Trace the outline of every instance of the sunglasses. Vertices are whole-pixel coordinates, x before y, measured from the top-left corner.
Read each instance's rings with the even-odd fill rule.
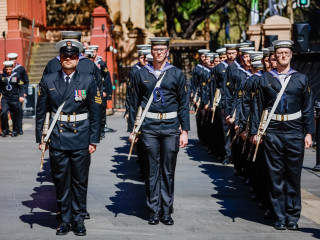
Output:
[[[66,60],[66,59],[70,58],[68,59],[75,60],[79,58],[79,55],[77,54],[67,55],[69,54],[61,54],[60,56],[61,58]]]

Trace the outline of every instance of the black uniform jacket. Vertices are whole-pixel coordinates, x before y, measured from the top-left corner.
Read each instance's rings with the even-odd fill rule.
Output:
[[[311,133],[315,132],[313,121],[313,103],[311,90],[306,75],[292,70],[287,74],[292,76],[287,86],[283,96],[276,109],[274,114],[292,114],[301,111],[303,116],[295,120],[285,121],[279,121],[271,120],[266,132],[271,133]],[[254,103],[261,102],[263,109],[268,109],[270,111],[282,86],[279,79],[278,79],[276,70],[272,70],[274,74],[268,72],[262,75],[258,82],[259,84],[256,96],[259,100]],[[252,125],[251,134],[257,134],[261,116],[257,119],[255,119],[258,114],[254,114]],[[254,111],[259,111],[259,107],[255,106]]]
[[[29,83],[29,79],[26,71],[24,67],[17,63],[15,67],[13,68],[13,72],[16,72],[22,81],[23,83],[23,87],[25,88],[24,93],[27,94],[28,90]]]
[[[126,99],[125,107],[126,109],[126,113],[129,113],[130,98],[132,93],[133,87],[133,77],[136,71],[140,70],[143,67],[139,64],[141,63],[136,63],[131,69],[129,73],[127,82]]]
[[[99,58],[95,63],[100,70],[102,78],[103,86],[103,93],[104,91],[107,95],[107,100],[112,100],[112,85],[110,73],[105,62],[101,59]]]
[[[135,73],[133,81],[134,81],[134,91],[132,95],[131,104],[129,108],[129,114],[128,131],[131,132],[133,128],[138,108],[141,105],[143,109],[144,109],[151,95],[154,94],[154,88],[159,78],[159,81],[165,72],[166,72],[159,89],[155,92],[156,98],[152,103],[148,112],[159,113],[177,112],[178,117],[171,119],[154,119],[146,117],[142,125],[141,129],[161,130],[162,129],[177,129],[181,125],[182,130],[190,130],[189,109],[188,105],[189,101],[188,96],[186,82],[183,72],[179,69],[167,63],[158,79],[154,75],[152,66],[148,65],[144,67]]]
[[[0,95],[2,94],[4,99],[5,98],[8,99],[10,101],[18,101],[19,97],[24,97],[24,92],[25,94],[26,88],[24,87],[24,83],[20,76],[16,73],[14,72],[10,75],[12,76],[7,76],[4,72],[1,76],[0,83]]]
[[[47,112],[56,112],[59,106],[65,101],[66,102],[62,110],[63,115],[71,115],[75,114],[88,113],[89,117],[85,120],[74,122],[66,122],[58,120],[54,128],[50,137],[50,147],[62,150],[70,150],[83,149],[88,147],[90,143],[99,143],[100,138],[101,110],[101,96],[92,75],[76,71],[67,89],[65,89],[65,83],[62,71],[44,75],[39,85],[39,89],[37,105],[36,122],[36,141],[37,143],[41,142],[42,129],[46,113]],[[86,96],[85,100],[79,101],[75,101],[75,90],[86,90]]]

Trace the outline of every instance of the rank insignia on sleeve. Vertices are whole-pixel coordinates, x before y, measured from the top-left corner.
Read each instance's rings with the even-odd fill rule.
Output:
[[[41,94],[41,90],[39,86],[38,95],[39,97]]]
[[[241,96],[242,95],[242,91],[241,90],[238,92],[238,96]]]
[[[100,97],[101,97],[100,94],[99,88],[97,88],[97,96]]]
[[[104,72],[108,72],[108,69],[106,68],[105,67]]]
[[[185,92],[187,92],[187,86],[185,84]]]
[[[100,96],[95,96],[95,103],[100,104],[102,104],[102,100]]]
[[[251,92],[251,97],[253,98],[255,94],[255,92]]]
[[[208,79],[208,83],[212,80]]]

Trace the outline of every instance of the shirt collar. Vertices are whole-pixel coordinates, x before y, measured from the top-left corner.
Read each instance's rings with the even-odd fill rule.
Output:
[[[64,81],[68,75],[70,77],[71,80],[72,78],[76,71],[75,71],[69,75],[66,74],[63,70],[62,70]]]

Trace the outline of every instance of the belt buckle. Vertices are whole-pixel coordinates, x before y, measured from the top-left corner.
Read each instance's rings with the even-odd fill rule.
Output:
[[[74,120],[75,123],[76,121],[76,114],[77,113],[73,112]]]
[[[70,120],[70,115],[68,113],[67,117],[67,121],[69,124]]]
[[[159,120],[163,119],[163,113],[158,113],[157,119],[161,119]]]
[[[281,121],[284,121],[284,115],[281,115]]]

